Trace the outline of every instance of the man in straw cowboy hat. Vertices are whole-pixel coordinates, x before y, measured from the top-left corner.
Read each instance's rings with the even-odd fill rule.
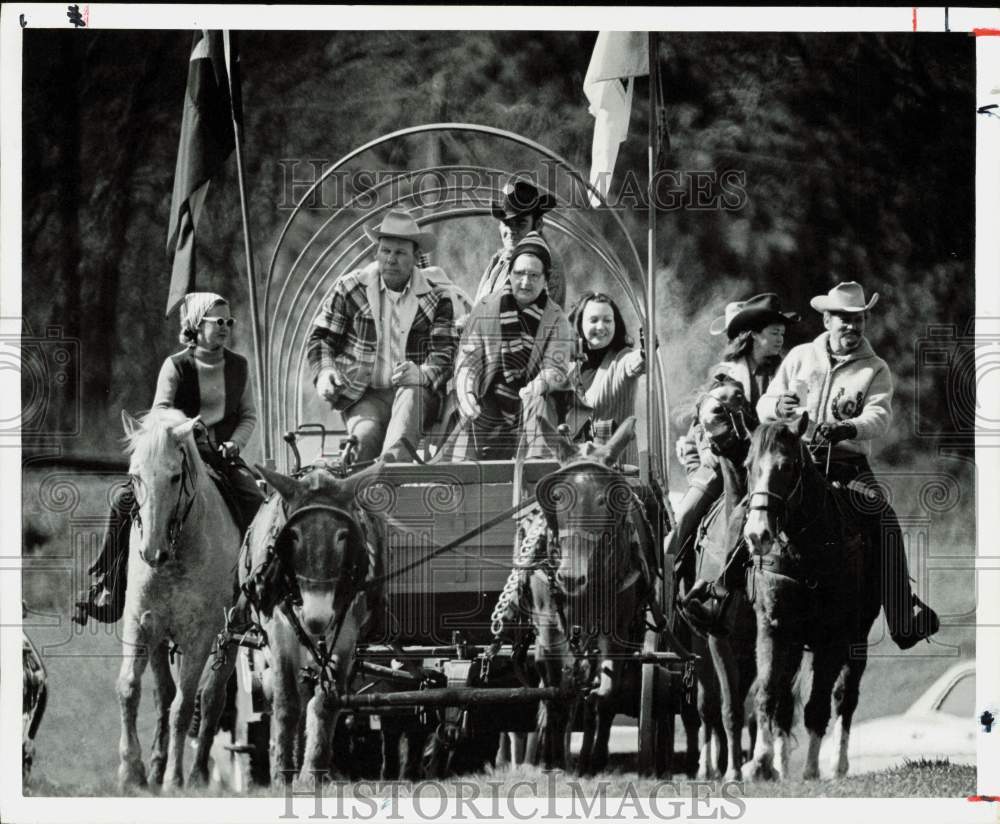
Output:
[[[473,303],[478,304],[483,298],[502,290],[510,272],[514,249],[529,232],[543,233],[544,214],[557,206],[554,195],[540,191],[533,183],[521,178],[514,178],[503,189],[501,202],[492,202],[492,214],[501,223],[499,228],[502,246],[491,258],[479,283]],[[553,260],[550,268],[546,290],[549,298],[562,307],[565,297],[565,283],[557,262]]]
[[[850,495],[872,550],[882,551],[882,602],[893,641],[903,650],[936,633],[940,625],[936,613],[912,593],[901,531],[895,513],[877,486],[868,460],[873,440],[887,433],[892,421],[893,380],[888,364],[874,353],[865,333],[868,312],[879,301],[877,292],[866,302],[863,286],[854,281],[838,283],[826,294],[812,298],[811,307],[822,314],[825,331],[811,342],[795,347],[783,361],[768,390],[756,406],[761,422],[788,420],[807,410],[809,417],[809,432],[815,444],[830,446],[829,479],[842,483],[860,485],[867,503],[863,511],[857,506],[862,495]]]
[[[404,437],[415,446],[421,431],[436,417],[444,390],[451,375],[457,339],[453,323],[453,305],[447,285],[428,278],[415,264],[418,251],[431,252],[435,245],[435,236],[421,230],[410,214],[390,210],[377,228],[365,228],[369,239],[377,245],[375,261],[340,278],[314,320],[306,353],[318,395],[344,415],[348,433],[357,439],[356,461],[362,462],[382,456],[389,460],[410,460],[401,442]]]

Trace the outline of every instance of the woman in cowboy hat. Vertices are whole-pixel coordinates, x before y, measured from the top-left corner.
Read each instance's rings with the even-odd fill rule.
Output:
[[[254,430],[256,418],[246,359],[226,347],[235,325],[227,300],[215,293],[192,293],[185,296],[181,309],[181,326],[179,338],[185,349],[165,360],[160,368],[153,408],[178,408],[191,418],[200,417],[202,425],[194,430],[200,456],[223,478],[227,495],[236,506],[241,532],[247,528],[263,498],[251,472],[240,457]],[[78,603],[74,621],[84,625],[90,616],[108,624],[119,620],[124,605],[131,512],[134,502],[133,488],[128,483],[118,491],[112,504],[101,555],[89,571],[97,580]]]
[[[799,321],[799,314],[782,310],[776,293],[764,293],[742,301],[727,304],[724,316],[715,319],[709,329],[711,336],[726,334],[728,341],[721,361],[710,369],[710,380],[723,376],[738,381],[751,402],[749,406],[751,410],[766,391],[781,362],[786,327]],[[666,552],[675,555],[679,554],[713,503],[723,491],[723,480],[717,457],[712,452],[708,441],[696,419],[686,435],[677,441],[678,458],[687,469],[689,488],[677,509],[677,526],[670,535]],[[688,600],[703,598],[710,594],[708,582],[698,580],[687,595]]]
[[[725,333],[728,339],[721,360],[708,371],[711,378],[722,373],[740,382],[753,408],[767,390],[771,380],[781,362],[786,327],[801,320],[799,313],[782,311],[776,293],[765,293],[745,300],[727,303],[725,314],[715,319],[708,330],[714,337]],[[704,463],[714,467],[717,463],[712,455],[695,420],[687,434],[677,441],[677,456],[691,477]]]

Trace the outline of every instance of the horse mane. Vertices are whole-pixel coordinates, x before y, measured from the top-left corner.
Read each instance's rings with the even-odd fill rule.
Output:
[[[783,445],[788,445],[798,452],[802,444],[801,438],[791,429],[787,423],[781,421],[761,424],[753,432],[745,466],[748,470],[752,469],[762,455],[776,451]],[[802,471],[805,476],[810,479],[819,474],[812,460],[808,459],[803,449],[799,454],[803,457],[802,464]]]
[[[126,454],[143,463],[153,463],[170,448],[177,444],[172,434],[173,429],[189,420],[185,413],[175,408],[153,408],[139,418],[139,427],[127,432],[124,438]],[[196,469],[201,463],[192,434],[188,433],[181,446],[187,454],[192,466]]]
[[[745,465],[749,470],[754,466],[762,455],[775,451],[781,446],[793,440],[798,440],[797,436],[792,432],[784,421],[760,424],[753,433],[750,446]]]

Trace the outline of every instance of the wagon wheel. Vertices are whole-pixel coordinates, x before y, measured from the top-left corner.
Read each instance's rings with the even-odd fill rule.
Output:
[[[655,663],[642,663],[641,670],[638,723],[638,772],[642,775],[650,775],[658,777],[670,776],[674,751],[674,705],[670,695],[670,675],[664,667]],[[644,636],[643,653],[663,651],[665,646],[659,633],[653,630],[647,630]],[[657,596],[663,604],[662,582],[657,581]]]

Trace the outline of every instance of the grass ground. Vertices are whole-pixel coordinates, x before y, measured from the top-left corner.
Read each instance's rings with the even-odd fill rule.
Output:
[[[733,792],[745,798],[823,798],[846,797],[893,798],[906,797],[943,798],[964,798],[976,793],[976,768],[971,766],[951,764],[945,761],[933,762],[921,761],[908,763],[888,770],[844,778],[813,781],[790,780],[782,782],[744,783]],[[461,782],[486,786],[486,782],[495,782],[498,789],[490,791],[502,797],[518,791],[517,786],[527,782],[538,786],[541,794],[563,797],[575,795],[591,798],[600,793],[609,798],[619,798],[634,791],[641,799],[655,795],[667,798],[672,791],[679,798],[688,798],[697,787],[682,777],[674,779],[671,792],[664,789],[664,782],[640,777],[635,773],[613,770],[599,778],[577,779],[559,773],[551,776],[532,769],[522,768],[510,771],[491,771],[462,777]],[[36,797],[83,796],[118,796],[122,794],[110,778],[67,784],[52,781],[38,773],[26,789],[26,794]],[[185,790],[184,795],[196,797],[219,797],[233,794],[217,788]],[[259,788],[246,794],[254,797],[282,798],[283,790]],[[396,790],[401,798],[410,797],[414,786],[403,782]],[[142,797],[154,794],[145,790],[137,790],[132,795]],[[459,788],[452,783],[449,794],[454,796]],[[386,791],[381,787],[375,793],[381,795]]]

